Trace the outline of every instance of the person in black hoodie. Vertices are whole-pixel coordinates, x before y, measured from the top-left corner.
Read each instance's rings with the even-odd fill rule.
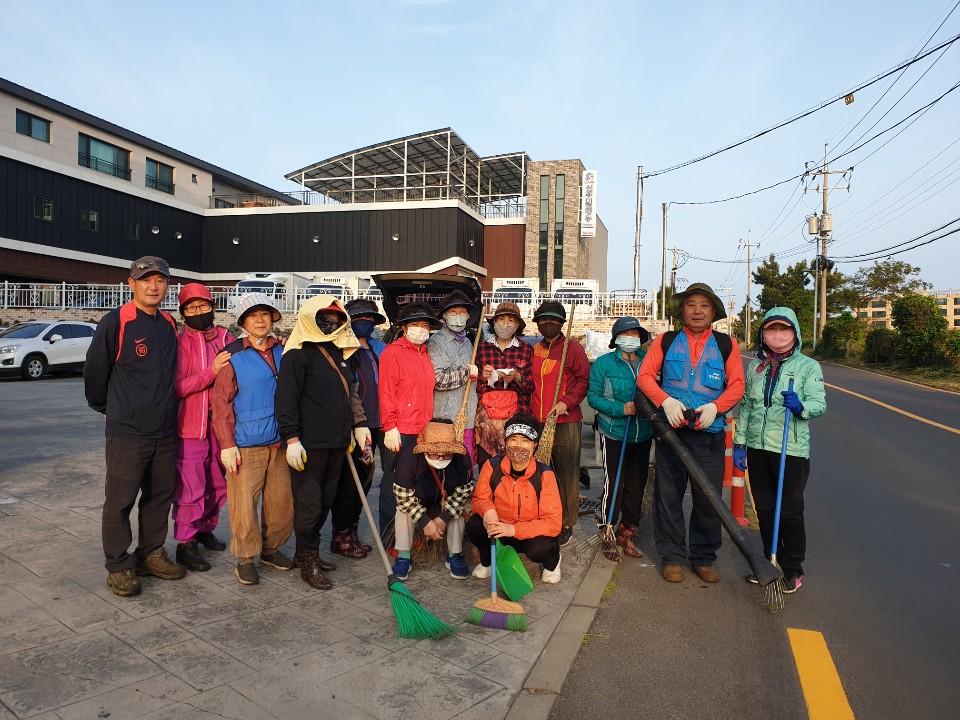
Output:
[[[174,387],[177,358],[177,325],[169,314],[159,309],[166,295],[170,276],[169,266],[164,259],[147,255],[132,263],[128,282],[133,300],[107,314],[99,323],[87,354],[84,369],[85,396],[90,407],[104,415],[106,436],[106,466],[105,499],[102,515],[102,539],[109,586],[116,596],[136,596],[142,589],[137,575],[149,575],[172,580],[183,578],[187,570],[168,559],[164,547],[177,476],[176,468],[178,399]],[[129,552],[132,536],[130,514],[140,492],[138,544],[134,555]]]
[[[292,471],[296,544],[295,560],[301,569],[301,576],[312,588],[326,590],[333,586],[323,573],[337,567],[319,557],[320,531],[336,496],[341,469],[347,452],[354,442],[365,448],[370,445],[371,439],[362,404],[357,392],[352,369],[347,361],[360,345],[351,328],[347,314],[339,300],[327,295],[319,295],[311,298],[300,308],[296,324],[286,345],[280,369],[275,399],[275,409],[281,436],[287,442],[286,457]]]

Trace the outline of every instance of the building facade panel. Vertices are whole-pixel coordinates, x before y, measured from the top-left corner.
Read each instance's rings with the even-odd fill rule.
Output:
[[[481,283],[483,290],[488,291],[492,290],[492,278],[515,277],[525,277],[524,270],[524,253],[526,225],[522,222],[512,224],[490,225],[484,228],[484,251],[483,264],[487,271],[487,275]]]

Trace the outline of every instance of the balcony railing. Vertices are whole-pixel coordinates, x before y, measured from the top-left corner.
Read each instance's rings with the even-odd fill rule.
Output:
[[[78,164],[96,171],[117,177],[129,181],[131,178],[131,171],[129,167],[123,166],[94,157],[90,155],[79,153],[78,158]]]
[[[170,194],[174,194],[175,190],[175,184],[148,175],[146,178],[146,187],[158,190]]]

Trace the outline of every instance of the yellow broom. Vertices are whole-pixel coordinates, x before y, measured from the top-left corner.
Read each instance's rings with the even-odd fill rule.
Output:
[[[454,425],[457,441],[462,443],[463,442],[467,418],[467,409],[469,398],[469,394],[473,383],[473,379],[468,377],[461,406],[455,420]],[[475,365],[476,358],[478,347],[482,334],[482,318],[477,327],[471,358],[470,365]]]
[[[572,326],[576,304],[572,303],[567,325],[566,334],[551,411],[547,416],[535,456],[536,461],[546,464],[550,464],[557,421],[557,415],[555,408],[559,400],[565,361],[571,338]]]

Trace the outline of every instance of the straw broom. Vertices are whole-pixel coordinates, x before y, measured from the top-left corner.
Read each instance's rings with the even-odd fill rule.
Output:
[[[559,399],[566,357],[571,339],[572,326],[576,304],[572,302],[570,315],[568,319],[566,334],[554,396],[552,408],[546,419],[535,457],[537,461],[546,464],[550,464],[557,421],[557,415],[555,409]]]
[[[455,419],[454,425],[457,441],[462,443],[466,427],[467,415],[467,408],[469,399],[469,395],[473,382],[473,378],[468,378],[464,392],[464,396],[458,413]],[[480,340],[482,335],[481,323],[477,324],[476,335],[473,346],[470,365],[475,365],[476,357]]]
[[[491,583],[492,587],[490,598],[476,601],[466,617],[466,622],[476,625],[489,628],[523,632],[528,628],[524,608],[518,603],[499,598],[497,591],[496,570],[496,540],[491,541]]]
[[[346,457],[368,520],[372,529],[375,542],[388,576],[388,588],[391,606],[397,622],[399,637],[410,639],[440,639],[450,636],[456,629],[434,616],[419,603],[401,581],[393,575],[389,560],[376,527],[351,454],[347,452]]]

